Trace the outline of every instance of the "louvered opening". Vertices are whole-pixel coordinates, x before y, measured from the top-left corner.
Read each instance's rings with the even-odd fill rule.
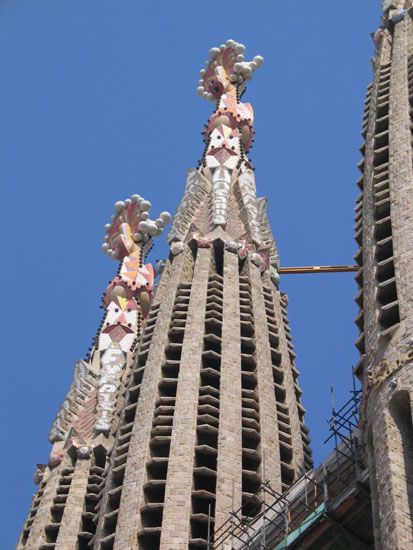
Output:
[[[239,279],[240,310],[241,364],[241,372],[242,406],[241,410],[242,420],[242,514],[247,515],[258,513],[259,508],[256,495],[261,483],[261,464],[259,403],[257,389],[257,369],[255,335],[251,290],[251,284],[248,276],[242,274]]]
[[[61,470],[55,496],[53,502],[53,504],[50,509],[50,517],[48,522],[45,527],[44,536],[46,543],[51,544],[50,549],[55,544],[60,530],[62,518],[72,481],[74,471],[74,467],[66,467]]]
[[[47,482],[43,481],[39,484],[39,487],[32,502],[32,505],[29,514],[28,518],[24,526],[22,535],[21,539],[21,543],[23,546],[26,545],[28,538],[30,534],[31,527],[35,518],[37,514],[38,509],[42,499]],[[65,496],[64,501],[65,503],[66,498]]]
[[[77,542],[79,550],[89,550],[89,543],[95,534],[96,530],[95,516],[96,514],[96,507],[99,500],[96,490],[100,490],[98,494],[103,490],[106,472],[103,467],[97,464],[105,465],[105,457],[102,461],[99,452],[98,457],[94,456],[91,462],[82,512],[80,529]],[[117,498],[113,499],[110,491],[108,498],[108,510],[117,510],[119,504],[121,487],[111,491],[114,493],[118,492]],[[104,457],[107,455],[104,451]]]
[[[162,525],[166,483],[171,443],[173,421],[182,350],[191,292],[191,283],[183,283],[178,287],[175,297],[168,333],[168,340],[164,350],[164,361],[161,368],[162,374],[158,387],[158,397],[156,402],[150,435],[150,458],[146,465],[146,481],[144,485],[144,502],[140,510],[141,518],[141,528],[138,534],[139,549],[150,547],[156,549],[160,539],[159,535]]]
[[[101,512],[103,516],[102,525],[102,538],[100,542],[100,549],[110,550],[113,546],[118,517],[121,496],[130,440],[142,381],[160,307],[159,303],[152,305],[139,344],[131,379],[130,385],[126,393],[123,414],[120,424],[118,437],[113,452],[113,460],[109,483],[110,488],[105,510]],[[99,512],[100,504],[100,496],[95,484],[89,483],[86,497],[88,510],[95,505],[95,510]],[[87,511],[84,519],[89,527],[89,531],[85,530],[77,542],[86,548],[93,536],[89,536],[91,525],[91,512]]]
[[[213,248],[215,257],[213,270],[209,277],[207,288],[205,325],[198,399],[195,453],[191,499],[190,534],[189,548],[206,547],[208,536],[212,536],[215,511],[218,441],[219,423],[222,329],[223,303],[223,279],[222,275],[223,253],[223,246],[218,246]],[[210,525],[210,532],[208,535],[208,525]]]
[[[379,310],[378,320],[381,330],[385,332],[399,322],[399,316],[396,285],[394,277],[394,265],[392,237],[391,207],[389,181],[389,98],[390,66],[385,66],[380,71],[379,81],[377,93],[377,103],[378,107],[374,139],[373,174],[373,207],[376,269],[376,297]],[[360,350],[364,350],[364,343],[361,339],[357,346]],[[360,313],[355,322],[360,326],[361,320]]]
[[[281,465],[282,483],[283,490],[286,490],[294,481],[296,474],[293,467],[293,452],[290,423],[290,413],[289,408],[286,402],[286,391],[285,387],[277,383],[275,378],[274,363],[273,365],[273,373],[277,404],[277,412],[279,429]],[[310,446],[309,430],[305,424],[305,410],[301,403],[302,391],[299,385],[298,377],[299,373],[295,366],[295,355],[291,335],[291,331],[287,314],[288,298],[286,294],[281,294],[281,306],[282,318],[287,341],[289,357],[291,365],[291,371],[296,402],[300,425],[300,430],[303,448],[304,458],[304,470],[311,469],[313,464],[312,457],[312,452]]]

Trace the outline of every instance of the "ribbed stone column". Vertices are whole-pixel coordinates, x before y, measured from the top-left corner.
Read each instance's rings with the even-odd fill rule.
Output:
[[[376,464],[374,456],[374,448],[372,431],[370,431],[366,438],[367,462],[369,473],[369,482],[372,505],[372,512],[373,526],[375,550],[382,550],[383,546],[381,543],[380,524],[379,510],[378,505],[378,481],[377,477]]]
[[[216,496],[215,523],[217,527],[223,524],[230,516],[230,511],[240,509],[242,498],[242,424],[241,369],[240,314],[239,279],[239,262],[237,254],[225,251],[223,275],[224,279],[223,304],[222,353],[220,388],[220,406]]]
[[[59,471],[56,469],[51,472],[46,486],[44,490],[43,496],[32,525],[30,531],[29,537],[25,546],[17,546],[18,549],[23,548],[30,550],[37,550],[45,541],[45,525],[50,519],[50,508],[53,503],[53,499],[56,493],[59,477]]]
[[[165,494],[161,539],[160,546],[161,550],[187,550],[188,546],[190,525],[192,480],[196,435],[198,396],[205,317],[206,298],[211,256],[211,248],[198,248],[195,265],[185,335],[183,342],[174,416],[171,445]]]
[[[256,352],[259,405],[261,445],[263,451],[262,462],[262,481],[268,480],[275,491],[281,492],[281,473],[277,418],[277,412],[273,381],[268,329],[266,316],[261,273],[257,267],[250,263],[250,274],[253,314],[255,326]]]
[[[413,334],[413,184],[410,105],[409,105],[408,68],[409,38],[413,37],[412,19],[406,14],[403,20],[394,25],[391,60],[389,110],[389,180],[394,264],[400,320],[400,324],[387,340],[383,341],[378,351],[373,371],[380,370],[381,365],[387,365],[389,370],[395,372],[388,379],[377,383],[368,399],[367,418],[368,433],[371,441],[369,462],[373,485],[377,485],[378,500],[374,504],[374,510],[376,545],[385,549],[401,549],[413,547],[412,505],[413,501],[413,481],[411,464],[413,460],[411,421],[401,426],[397,410],[403,415],[406,402],[400,409],[403,394],[409,396],[411,414],[413,375],[413,352],[409,351]],[[401,368],[396,366],[402,360]]]
[[[408,57],[409,45],[408,34],[413,35],[413,27],[411,18],[406,15],[404,19],[396,25],[394,33],[390,82],[390,111],[389,126],[390,138],[389,173],[393,242],[395,261],[395,270],[399,304],[400,320],[407,323],[406,329],[413,330],[413,281],[412,277],[413,255],[413,179],[412,156],[412,141],[409,99],[408,76]]]
[[[274,302],[279,339],[279,348],[282,355],[281,366],[284,373],[284,384],[286,391],[286,400],[289,410],[289,415],[291,426],[291,435],[293,450],[293,464],[296,474],[297,479],[304,470],[304,456],[302,436],[297,403],[297,399],[295,394],[294,383],[292,372],[292,364],[289,355],[287,339],[283,321],[279,291],[272,285],[272,294]]]
[[[152,345],[149,352],[137,407],[129,450],[129,456],[126,468],[119,511],[114,550],[134,550],[138,548],[138,541],[137,534],[140,528],[140,509],[143,503],[143,487],[145,476],[145,465],[149,457],[149,444],[153,413],[158,393],[158,386],[161,376],[161,367],[164,360],[165,353],[164,349],[167,342],[169,325],[177,287],[181,280],[186,258],[184,253],[174,258],[173,264],[164,274],[161,281],[162,289],[162,302],[154,333]],[[165,285],[167,286],[168,292],[164,293]]]
[[[37,550],[46,541],[45,534],[45,526],[52,521],[50,511],[56,492],[62,470],[69,465],[67,454],[62,463],[50,471],[46,486],[43,494],[42,499],[33,522],[27,542],[24,548],[28,550]]]
[[[90,463],[90,459],[78,459],[72,476],[72,480],[63,515],[56,543],[55,550],[76,550],[78,547],[78,534],[81,530],[82,515],[84,503],[84,499],[88,482]]]
[[[362,273],[364,301],[364,330],[366,365],[371,365],[374,360],[374,351],[377,347],[377,343],[379,332],[377,314],[375,271],[376,261],[373,243],[375,226],[374,221],[374,150],[376,127],[377,96],[379,84],[379,69],[377,69],[371,93],[367,134],[366,135],[363,184],[362,229],[362,240],[363,244],[362,251]],[[381,66],[389,64],[391,48],[387,33],[376,59],[376,65]]]

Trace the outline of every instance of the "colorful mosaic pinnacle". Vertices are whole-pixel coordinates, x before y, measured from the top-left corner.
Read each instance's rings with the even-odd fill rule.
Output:
[[[263,63],[263,57],[257,56],[250,62],[244,61],[245,46],[229,39],[226,44],[210,50],[211,61],[207,62],[207,68],[201,71],[203,85],[198,88],[198,93],[207,98],[217,102],[217,109],[210,118],[205,134],[207,146],[203,161],[202,173],[213,183],[213,222],[217,225],[225,225],[227,220],[227,212],[229,195],[232,181],[243,164],[250,167],[245,155],[251,146],[253,139],[253,110],[251,104],[244,104],[239,101],[240,91],[245,87],[245,82],[252,77],[252,72]],[[255,196],[255,189],[247,189],[252,186],[247,184],[242,190]],[[257,217],[252,199],[250,210],[250,214],[253,219]],[[254,235],[258,240],[260,235]]]
[[[114,206],[116,213],[112,218],[111,222],[105,225],[106,234],[105,241],[102,246],[102,250],[109,255],[116,259],[121,259],[135,248],[142,247],[147,251],[147,244],[153,236],[158,236],[162,234],[165,225],[171,222],[171,215],[167,212],[162,212],[155,221],[149,218],[150,202],[135,194],[129,199],[116,202]]]
[[[211,59],[206,61],[206,69],[202,69],[200,72],[201,79],[197,91],[199,95],[209,100],[216,102],[224,94],[229,94],[238,87],[239,92],[244,89],[246,81],[250,80],[254,71],[263,64],[263,56],[255,56],[252,61],[245,61],[244,56],[246,49],[244,45],[229,38],[226,43],[218,47],[211,48],[209,54]]]
[[[240,257],[245,257],[249,250],[262,269],[268,268],[270,262],[274,281],[278,284],[277,263],[275,251],[266,249],[259,203],[256,194],[255,180],[252,166],[246,154],[252,146],[254,134],[253,125],[254,116],[251,104],[241,102],[240,97],[245,87],[245,83],[250,80],[254,71],[263,64],[263,57],[255,56],[252,61],[244,61],[245,46],[230,39],[225,44],[210,50],[210,60],[206,62],[206,68],[201,70],[198,91],[199,95],[216,103],[216,109],[205,126],[204,139],[206,146],[198,171],[189,171],[185,194],[173,223],[168,239],[173,255],[179,254],[183,249],[182,242],[190,237],[190,218],[197,208],[202,191],[211,196],[211,213],[209,226],[197,227],[198,231],[191,234],[196,240],[218,227],[225,230],[226,234],[223,238],[228,245],[239,250]],[[229,219],[230,204],[235,201],[241,210],[242,227],[239,233],[229,230],[233,225]]]
[[[201,71],[203,84],[197,89],[202,96],[217,102],[217,108],[209,120],[205,134],[207,146],[203,161],[202,173],[213,183],[213,224],[218,225],[225,225],[227,221],[227,211],[231,185],[242,165],[251,168],[245,153],[250,149],[253,139],[253,110],[251,105],[241,103],[239,98],[246,81],[252,77],[252,72],[263,63],[263,57],[257,56],[250,62],[244,61],[245,46],[230,40],[225,45],[210,50],[211,61],[207,62],[206,70]],[[261,236],[257,233],[257,211],[255,201],[255,186],[249,177],[241,187],[241,191],[246,195],[250,195],[249,213],[255,227],[253,238],[259,241]]]
[[[85,439],[89,439],[84,431],[85,425],[96,433],[110,431],[119,389],[127,366],[131,364],[141,326],[149,311],[154,289],[154,270],[151,264],[142,265],[145,257],[152,246],[152,238],[162,233],[165,224],[170,223],[172,217],[165,211],[154,221],[149,218],[150,202],[145,200],[138,195],[134,195],[129,199],[115,203],[115,213],[111,222],[105,226],[106,234],[102,249],[113,258],[121,261],[120,270],[105,290],[102,306],[105,310],[105,315],[87,358],[77,364],[74,381],[53,425],[49,436],[51,441],[63,440],[72,427]],[[93,421],[86,422],[77,405],[78,396],[88,394],[89,409],[95,410]],[[93,381],[93,392],[87,389]]]

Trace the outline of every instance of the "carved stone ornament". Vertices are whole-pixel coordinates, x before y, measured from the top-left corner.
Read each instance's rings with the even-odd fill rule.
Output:
[[[77,403],[77,395],[87,393],[86,387],[92,385],[93,383],[89,376],[89,364],[82,360],[80,360],[75,365],[73,381],[65,400],[62,404],[52,425],[49,434],[49,441],[53,443],[57,441],[64,441],[65,438],[70,428],[71,420],[77,413],[78,406]]]
[[[92,447],[84,445],[83,445],[79,447],[76,452],[79,459],[86,459],[90,458],[92,450]]]
[[[201,73],[198,89],[198,94],[216,103],[216,109],[209,119],[204,134],[204,139],[207,144],[202,160],[202,166],[200,170],[212,185],[212,212],[211,221],[213,226],[225,226],[229,223],[230,202],[234,195],[234,183],[238,180],[241,199],[241,208],[242,220],[252,239],[258,246],[262,240],[254,177],[247,154],[252,145],[254,133],[253,125],[254,115],[251,104],[240,102],[240,95],[245,88],[245,83],[251,79],[254,71],[263,64],[262,56],[256,56],[250,61],[245,60],[245,46],[230,39],[224,44],[210,50],[210,57]]]
[[[263,260],[260,254],[255,252],[254,252],[250,254],[250,256],[251,262],[258,267],[261,268],[263,264]]]
[[[75,451],[76,455],[79,459],[85,459],[89,458],[94,447],[86,445],[86,443],[81,438],[76,435],[76,436],[72,437],[70,441],[70,444],[73,450]]]
[[[36,466],[36,470],[34,474],[33,480],[36,485],[39,485],[40,483],[44,478],[45,473],[47,466],[46,464],[37,464]]]
[[[231,174],[230,170],[223,167],[214,170],[212,191],[213,202],[212,200],[213,208],[213,221],[214,225],[225,225],[227,221],[227,212],[229,201],[230,190]]]
[[[376,47],[377,50],[380,46],[384,36],[384,31],[380,26],[373,34],[373,41]]]
[[[238,251],[241,245],[235,241],[227,241],[224,246],[226,251],[233,253],[238,253]]]
[[[409,363],[413,360],[413,350],[410,346],[405,354],[404,354],[396,360],[392,362],[384,359],[380,362],[378,366],[372,373],[369,380],[372,386],[375,387],[381,384],[385,380],[392,374],[402,367]]]
[[[242,90],[245,85],[245,81],[249,81],[252,77],[253,72],[263,64],[263,60],[262,56],[256,56],[250,61],[245,60],[244,55],[246,49],[244,45],[229,38],[225,44],[210,49],[209,54],[210,59],[206,61],[206,68],[201,70],[200,74],[202,78],[197,89],[197,94],[206,99],[215,103],[220,98],[222,94],[227,93],[235,83],[241,86]],[[216,71],[217,66],[222,70]]]
[[[209,237],[199,237],[198,239],[197,237],[198,247],[201,248],[211,248],[212,243],[212,239]]]
[[[182,253],[184,248],[184,243],[180,241],[175,241],[171,243],[170,247],[171,249],[171,253],[175,256],[176,256]]]
[[[61,464],[61,463],[63,459],[63,452],[61,451],[55,451],[57,452],[52,452],[49,456],[48,464],[49,468],[53,468],[56,467]]]
[[[164,259],[163,259],[156,261],[155,270],[155,276],[160,276],[163,271],[165,267],[166,263]]]
[[[97,406],[95,430],[99,432],[105,432],[110,429],[112,420],[116,405],[117,394],[121,379],[122,371],[126,363],[125,356],[119,344],[113,341],[103,354],[101,360],[101,373],[97,395]]]
[[[268,251],[264,251],[256,252],[252,252],[250,255],[251,260],[253,264],[257,266],[261,272],[263,272],[268,268],[269,264],[269,256]]]
[[[240,174],[238,181],[240,190],[242,197],[245,210],[246,210],[249,228],[253,241],[258,244],[262,243],[263,239],[260,222],[258,204],[256,194],[256,189],[254,173],[250,170],[247,170]]]
[[[278,289],[279,288],[280,278],[278,271],[273,267],[271,267],[270,272],[270,276],[271,280],[276,288]]]
[[[152,204],[139,195],[135,194],[124,201],[117,201],[114,205],[115,214],[112,218],[111,222],[105,225],[106,236],[102,246],[102,251],[117,260],[122,260],[125,256],[129,255],[134,248],[150,241],[153,237],[158,236],[163,232],[164,226],[172,221],[171,215],[167,212],[161,212],[158,218],[154,220],[150,219],[149,214]]]
[[[280,295],[282,305],[285,307],[289,306],[288,305],[289,299],[287,294],[285,293],[281,293],[281,297]]]
[[[375,369],[370,365],[367,369],[367,375],[365,384],[363,385],[362,396],[360,407],[360,425],[363,429],[366,419],[366,414],[367,400],[369,393],[372,388],[376,388],[382,384],[385,380],[389,379],[391,375],[413,360],[413,339],[410,339],[407,343],[407,349],[404,354],[393,362],[383,359]],[[397,376],[394,376],[389,382],[389,387],[393,389],[397,388]]]
[[[406,0],[383,0],[382,3],[382,10],[385,14],[388,10],[392,8],[395,9],[399,9],[404,7],[406,2]]]
[[[168,234],[167,241],[171,244],[171,250],[173,241],[184,241],[187,235],[192,219],[202,202],[211,190],[211,183],[198,170],[192,169],[188,171],[185,190],[176,214],[173,220],[171,228]]]
[[[240,240],[239,243],[238,254],[241,259],[245,259],[248,255],[252,249],[251,245],[248,241],[247,237],[246,236]]]
[[[396,24],[397,23],[398,23],[404,19],[406,13],[407,13],[405,9],[398,9],[393,11],[392,11],[389,13],[391,21]]]

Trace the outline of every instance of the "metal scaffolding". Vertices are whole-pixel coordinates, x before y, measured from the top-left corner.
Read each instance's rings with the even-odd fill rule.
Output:
[[[248,514],[241,508],[232,512],[230,517],[208,540],[207,550],[280,550],[288,547],[312,525],[322,517],[330,521],[343,535],[348,542],[348,547],[352,549],[355,539],[357,543],[354,547],[360,547],[358,538],[328,514],[333,505],[355,484],[364,483],[367,474],[364,462],[364,444],[361,432],[358,427],[361,392],[353,387],[350,398],[340,410],[335,410],[333,402],[332,415],[328,422],[330,433],[325,443],[333,439],[335,447],[319,468],[305,472],[301,478],[284,493],[280,493],[274,490],[267,481],[263,483],[256,495],[258,503],[252,511],[250,505]]]

